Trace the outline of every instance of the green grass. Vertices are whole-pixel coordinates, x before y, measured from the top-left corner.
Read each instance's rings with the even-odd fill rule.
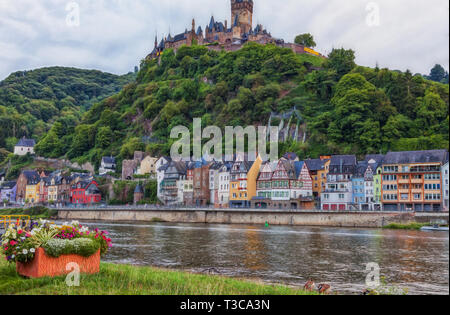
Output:
[[[386,229],[405,230],[420,230],[422,227],[429,226],[429,224],[422,224],[414,222],[413,223],[405,224],[394,223],[387,225],[382,228]]]
[[[0,254],[0,295],[123,295],[318,295],[314,292],[309,292],[284,286],[271,286],[253,281],[236,279],[218,276],[192,274],[185,272],[164,270],[150,267],[140,267],[102,263],[100,275],[81,275],[80,287],[67,287],[64,277],[35,279],[24,279],[16,274],[15,266],[7,263]]]
[[[34,207],[30,208],[25,208],[5,209],[1,209],[0,207],[0,216],[3,215],[27,215],[31,216],[32,219],[47,219],[53,217],[57,215],[57,211],[55,210],[51,210],[47,208],[43,207]]]

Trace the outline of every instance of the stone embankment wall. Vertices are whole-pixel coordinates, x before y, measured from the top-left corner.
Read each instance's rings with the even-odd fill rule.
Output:
[[[405,224],[418,221],[414,213],[367,212],[361,212],[357,213],[353,212],[334,213],[330,212],[277,212],[273,211],[237,210],[127,210],[119,209],[115,210],[110,209],[106,210],[58,210],[58,218],[62,220],[98,220],[115,222],[134,221],[142,222],[161,221],[176,223],[228,224],[252,224],[263,225],[267,222],[271,225],[316,226],[341,227],[356,227],[379,228],[391,223],[401,223]],[[448,221],[448,214],[445,214],[437,216],[433,216],[433,220],[439,219]],[[418,217],[423,222],[429,222],[428,217]]]

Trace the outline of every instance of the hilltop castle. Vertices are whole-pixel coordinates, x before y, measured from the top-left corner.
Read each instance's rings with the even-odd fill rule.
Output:
[[[281,39],[275,39],[260,23],[253,29],[253,0],[231,0],[231,23],[229,26],[227,21],[223,22],[216,22],[212,16],[210,22],[205,28],[205,32],[200,25],[196,30],[195,18],[192,21],[192,27],[189,32],[187,28],[183,33],[173,36],[170,34],[159,42],[155,37],[155,46],[153,51],[149,54],[147,58],[151,59],[159,57],[165,49],[172,49],[176,50],[183,45],[191,46],[195,44],[204,45],[210,49],[220,51],[220,50],[233,51],[240,49],[245,42],[256,42],[262,44],[274,44],[278,46],[290,48],[295,52],[300,54],[305,53],[322,56],[313,50],[298,44],[286,43]]]

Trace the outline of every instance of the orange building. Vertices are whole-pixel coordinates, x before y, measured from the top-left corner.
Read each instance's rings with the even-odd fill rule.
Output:
[[[447,150],[431,150],[429,151],[391,152],[386,155],[383,161],[382,168],[382,201],[384,210],[394,211],[401,210],[428,211],[437,211],[441,210],[443,192],[442,191],[441,167],[445,162]]]
[[[310,175],[313,181],[313,194],[316,199],[320,199],[321,193],[325,189],[327,181],[327,176],[329,171],[329,167],[331,160],[331,156],[323,156],[318,159],[311,159],[305,161],[310,173]]]

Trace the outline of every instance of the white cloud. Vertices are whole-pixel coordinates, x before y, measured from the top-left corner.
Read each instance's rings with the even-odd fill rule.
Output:
[[[0,79],[6,77],[10,72],[52,65],[74,66],[84,68],[94,68],[119,74],[131,71],[152,48],[155,34],[179,33],[190,27],[192,18],[203,28],[208,24],[212,13],[217,20],[230,20],[230,0],[163,0],[76,0],[80,9],[80,27],[69,27],[66,23],[66,5],[73,0],[0,0]],[[380,26],[370,28],[366,23],[366,5],[372,0],[287,0],[281,1],[255,0],[255,23],[262,23],[275,36],[291,42],[297,34],[309,32],[314,35],[320,51],[328,54],[334,46],[356,49],[358,64],[374,66],[377,61],[380,66],[403,70],[409,69],[413,72],[427,73],[436,62],[449,69],[449,9],[447,0],[412,1],[404,0],[383,0],[373,1],[380,7]]]

